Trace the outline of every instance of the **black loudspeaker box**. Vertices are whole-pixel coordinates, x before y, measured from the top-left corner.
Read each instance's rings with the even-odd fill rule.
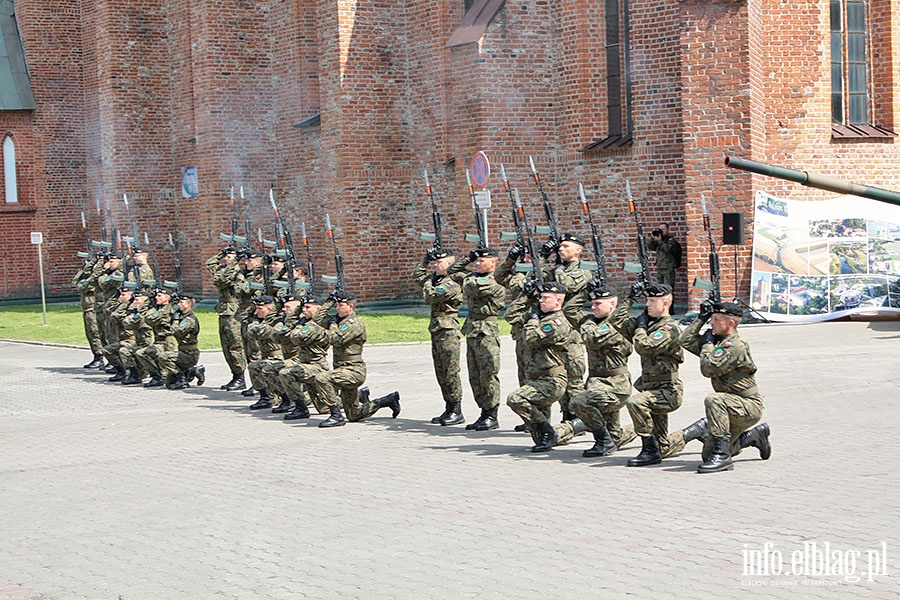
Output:
[[[722,240],[724,245],[740,245],[744,244],[744,213],[723,213],[723,226],[722,230],[723,234]]]

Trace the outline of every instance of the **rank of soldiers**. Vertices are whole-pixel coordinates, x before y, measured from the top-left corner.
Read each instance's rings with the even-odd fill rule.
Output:
[[[641,452],[626,462],[629,467],[653,466],[697,439],[703,443],[701,474],[734,469],[732,457],[748,446],[756,447],[763,461],[770,457],[769,426],[760,422],[763,405],[749,348],[736,332],[744,312],[738,304],[720,301],[718,290],[701,304],[699,314],[683,332],[671,315],[672,285],[653,282],[647,269],[642,227],[638,221],[640,259],[637,279],[623,295],[608,285],[598,232],[590,220],[595,263],[584,261],[585,240],[575,233],[559,232],[543,188],[549,238],[538,247],[516,192],[508,187],[517,229],[505,258],[487,244],[485,223],[476,209],[479,233],[476,247],[459,258],[442,243],[440,218],[426,175],[426,191],[433,201],[434,243],[411,274],[431,310],[429,328],[434,368],[444,410],[430,421],[439,426],[464,425],[469,432],[499,429],[500,313],[509,322],[516,355],[519,386],[506,397],[506,405],[523,421],[515,430],[531,433],[533,452],[547,452],[589,431],[595,443],[581,454],[586,458],[611,456],[640,436]],[[284,420],[309,419],[312,410],[329,416],[318,424],[324,429],[362,420],[387,407],[395,418],[401,411],[398,392],[370,399],[362,354],[367,330],[356,310],[356,297],[344,288],[342,262],[328,218],[328,233],[335,247],[336,285],[327,297],[317,298],[313,293],[312,261],[299,265],[290,240],[268,255],[248,246],[237,248],[236,224],[227,240],[233,242],[205,262],[217,289],[220,344],[232,376],[220,389],[258,398],[249,408],[284,413]],[[198,322],[193,313],[194,297],[158,284],[144,249],[134,245],[124,259],[114,250],[89,255],[73,281],[82,294],[85,328],[94,358],[85,368],[106,368],[112,382],[178,390],[206,380],[197,347]],[[699,356],[701,373],[710,379],[714,391],[705,397],[705,417],[670,434],[668,416],[682,405],[683,386],[678,374],[684,350]],[[469,385],[480,414],[469,424],[464,416],[460,366],[462,337],[465,341]],[[627,364],[632,352],[640,356],[641,374],[633,381]],[[558,402],[563,421],[551,422],[551,407]],[[630,311],[642,297],[646,307],[634,317]],[[626,408],[632,424],[621,424],[620,412]],[[460,308],[466,304],[466,320],[460,326]],[[277,235],[285,236],[280,217]],[[591,216],[582,192],[585,215]]]

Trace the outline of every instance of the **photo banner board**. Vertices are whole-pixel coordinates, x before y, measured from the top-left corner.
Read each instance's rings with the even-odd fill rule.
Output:
[[[797,322],[823,321],[853,314],[878,312],[900,313],[900,207],[851,195],[820,201],[798,201],[784,200],[763,192],[756,192],[750,305],[772,321]]]

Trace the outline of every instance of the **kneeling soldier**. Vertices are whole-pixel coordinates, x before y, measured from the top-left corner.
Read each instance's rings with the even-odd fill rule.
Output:
[[[558,282],[548,282],[540,289],[539,306],[531,312],[524,326],[523,337],[530,350],[526,367],[527,382],[508,396],[507,405],[519,416],[528,427],[535,443],[531,452],[543,452],[551,450],[558,440],[557,434],[547,417],[551,405],[562,397],[566,390],[567,379],[565,362],[568,342],[571,336],[571,326],[561,310],[566,296],[566,289]]]
[[[744,312],[738,304],[725,302],[712,302],[708,300],[701,304],[699,315],[681,336],[680,343],[688,351],[699,356],[701,373],[710,379],[715,392],[705,396],[706,424],[696,423],[684,431],[673,434],[676,448],[680,441],[681,450],[693,429],[709,430],[704,440],[703,462],[698,468],[699,473],[708,473],[733,469],[732,457],[748,446],[757,447],[763,460],[770,457],[769,427],[765,422],[755,426],[763,414],[763,401],[755,380],[756,367],[748,346],[736,332]],[[709,319],[712,327],[701,335],[700,331]]]
[[[196,377],[198,385],[202,385],[205,380],[205,369],[202,365],[197,366],[200,353],[197,343],[200,326],[198,319],[193,313],[195,298],[190,295],[183,293],[175,296],[177,303],[177,310],[172,313],[171,333],[177,341],[178,347],[176,351],[167,351],[160,353],[159,358],[160,371],[167,388],[173,390],[179,390],[189,387],[189,382]]]

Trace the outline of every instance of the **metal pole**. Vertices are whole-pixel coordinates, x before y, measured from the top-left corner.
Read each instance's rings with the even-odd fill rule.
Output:
[[[43,325],[46,327],[47,323],[46,302],[45,297],[45,288],[42,255],[42,244],[37,244],[39,265],[40,280],[42,311]]]

